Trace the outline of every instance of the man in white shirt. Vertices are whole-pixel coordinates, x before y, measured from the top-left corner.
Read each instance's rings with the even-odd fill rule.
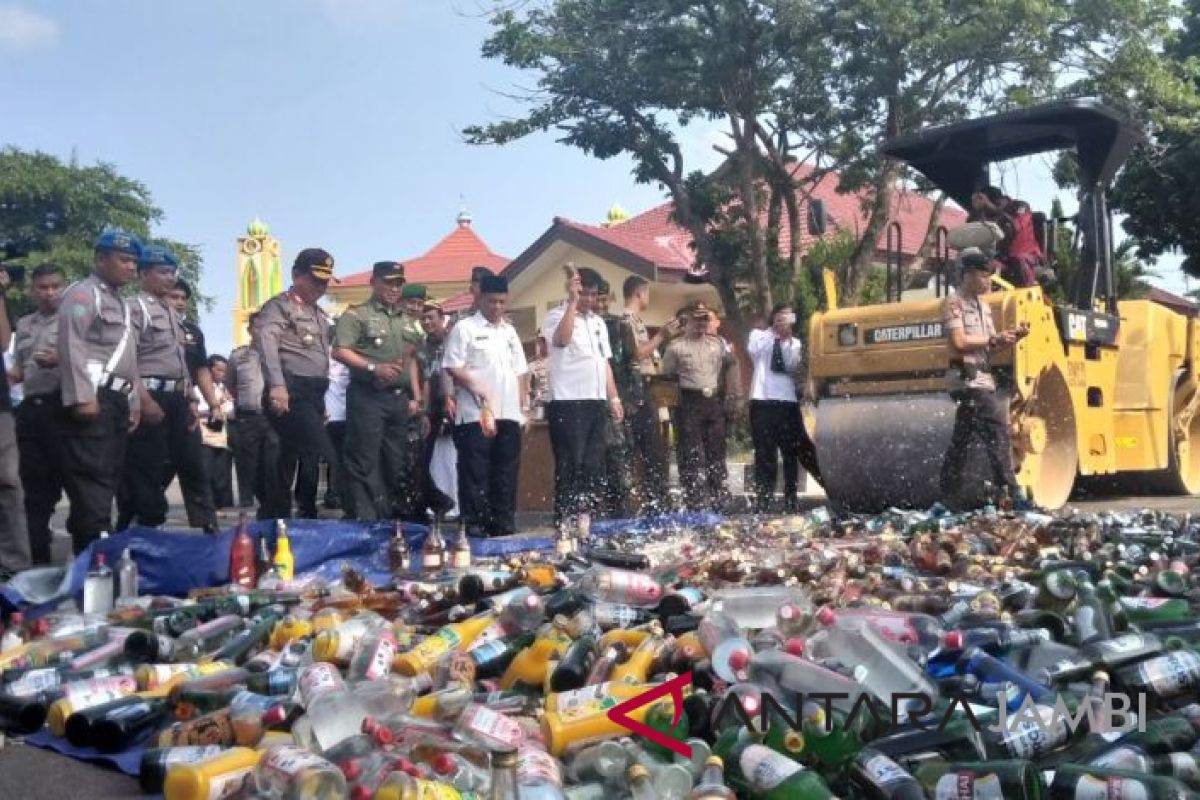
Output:
[[[766,513],[776,485],[778,457],[783,458],[784,510],[792,511],[797,509],[798,471],[800,463],[819,481],[814,448],[804,429],[799,408],[796,380],[803,358],[803,345],[792,333],[796,317],[791,303],[777,303],[769,316],[769,328],[752,330],[749,335],[747,349],[753,364],[749,409],[751,433],[755,454],[755,511]]]
[[[618,423],[623,420],[623,411],[609,363],[612,353],[606,324],[594,311],[602,278],[594,270],[570,268],[571,276],[567,283],[568,300],[548,314],[541,331],[550,352],[549,375],[550,401],[547,406],[547,416],[555,462],[555,526],[577,526],[580,515],[589,515],[600,505],[605,466],[606,423],[609,412]]]
[[[458,457],[458,496],[461,516],[469,536],[501,536],[515,533],[516,494],[521,445],[521,431],[528,408],[528,369],[522,344],[514,327],[505,319],[508,297],[507,278],[491,275],[482,277],[477,313],[456,323],[448,336],[441,364],[456,384],[456,412],[454,439]]]

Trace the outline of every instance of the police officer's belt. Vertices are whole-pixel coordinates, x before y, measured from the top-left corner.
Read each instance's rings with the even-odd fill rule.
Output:
[[[170,379],[150,377],[146,377],[141,379],[145,388],[150,391],[172,392],[183,391],[185,384],[184,379]]]
[[[681,394],[687,394],[698,395],[708,399],[715,398],[720,391],[716,388],[694,389],[682,388],[680,390]]]
[[[961,377],[965,380],[969,381],[981,374],[990,374],[990,367],[986,364],[980,364],[973,362],[969,362],[959,359],[951,359],[950,366],[958,371]]]
[[[133,383],[127,379],[114,375],[108,375],[99,382],[98,389],[104,389],[124,394],[128,396],[132,393],[133,387]]]

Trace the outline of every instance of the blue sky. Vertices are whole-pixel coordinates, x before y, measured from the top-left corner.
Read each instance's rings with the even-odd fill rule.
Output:
[[[459,132],[467,124],[501,118],[518,110],[503,94],[531,80],[479,55],[490,28],[481,14],[489,0],[0,0],[0,142],[90,162],[104,160],[147,185],[166,214],[159,233],[202,246],[206,264],[203,291],[218,302],[202,321],[213,352],[227,352],[231,338],[234,240],[257,215],[282,239],[286,261],[301,247],[322,246],[334,253],[340,274],[361,270],[377,259],[418,256],[452,228],[461,203],[474,215],[475,228],[497,252],[514,257],[546,229],[555,215],[595,222],[617,201],[634,213],[662,201],[658,188],[633,184],[627,160],[596,161],[541,134],[501,149],[463,144]],[[690,168],[709,168],[716,163],[713,130],[695,129],[683,137]],[[1044,181],[1014,177],[1004,183],[1038,204],[1054,192]],[[1181,286],[1169,267],[1164,285]]]

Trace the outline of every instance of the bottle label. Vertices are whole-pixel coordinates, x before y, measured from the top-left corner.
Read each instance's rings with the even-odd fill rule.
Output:
[[[264,770],[275,773],[282,782],[286,782],[288,778],[308,769],[323,769],[331,766],[327,760],[298,746],[283,745],[271,749],[263,760],[261,765]]]
[[[1085,774],[1081,776],[1075,787],[1074,800],[1149,800],[1149,795],[1144,785],[1138,781],[1116,776],[1100,777]]]
[[[65,688],[64,697],[77,711],[98,703],[91,702],[93,697],[105,697],[99,702],[105,702],[137,691],[136,679],[132,676],[126,675],[118,675],[109,677],[87,680],[72,684],[68,684]]]
[[[30,671],[3,689],[6,693],[18,697],[25,697],[58,686],[61,682],[61,673],[53,668]]]
[[[453,629],[448,627],[443,627],[430,636],[424,639],[411,650],[411,654],[423,664],[431,663],[437,660],[441,655],[458,646],[461,639]]]
[[[1133,610],[1153,610],[1161,607],[1170,601],[1170,598],[1137,598],[1121,597],[1121,603],[1127,608]]]
[[[190,746],[170,748],[164,751],[160,764],[164,766],[179,764],[189,764],[202,762],[218,756],[225,752],[225,748],[218,745],[209,745],[207,746]]]
[[[327,692],[339,689],[342,685],[342,679],[333,665],[323,662],[317,662],[306,668],[299,678],[299,687],[306,706],[316,697]]]
[[[625,627],[632,625],[637,621],[638,615],[636,609],[630,606],[613,603],[598,603],[593,606],[593,613],[597,624],[602,626]]]
[[[1184,692],[1192,685],[1200,674],[1200,656],[1189,650],[1180,650],[1173,653],[1148,660],[1139,667],[1139,673],[1146,686],[1154,690],[1156,694],[1165,697],[1175,696]]]
[[[1033,708],[1042,721],[1041,727],[1030,720],[1019,718],[1010,719],[1002,735],[1001,743],[1014,759],[1032,759],[1066,741],[1069,736],[1069,731],[1065,720],[1058,716],[1054,708],[1036,704]]]
[[[978,775],[969,771],[945,773],[936,784],[934,800],[1003,800],[1002,784],[996,774]]]
[[[210,777],[209,786],[209,791],[206,796],[206,800],[222,800],[235,794],[241,788],[248,777],[252,774],[254,767],[248,766]]]
[[[515,749],[523,742],[524,737],[522,728],[518,722],[504,715],[479,705],[474,705],[463,714],[463,726],[472,733],[486,740],[497,742],[504,746]]]
[[[396,651],[396,641],[390,634],[385,634],[377,639],[362,679],[367,680],[374,680],[383,678],[390,674],[392,664]]]
[[[518,753],[516,769],[519,783],[527,785],[541,783],[558,787],[562,787],[562,776],[558,760],[551,756],[543,750],[531,747],[522,747]]]
[[[871,757],[862,765],[863,771],[874,784],[881,787],[888,787],[912,780],[911,776],[893,760],[884,755],[880,754]]]
[[[600,597],[611,602],[635,605],[657,605],[662,595],[662,586],[651,576],[626,570],[612,569],[604,569],[598,574],[597,589]]]
[[[1200,780],[1200,764],[1192,753],[1172,753],[1168,755],[1170,763],[1172,776],[1191,785]]]
[[[151,713],[153,708],[149,702],[138,702],[130,705],[115,709],[105,715],[105,719],[112,721],[117,721],[125,719],[135,718],[141,715]]]
[[[605,714],[612,708],[619,705],[620,699],[612,697],[599,697],[576,704],[565,710],[560,708],[558,712],[560,719],[564,722],[574,721],[592,716]]]
[[[563,714],[578,706],[607,694],[611,686],[611,682],[604,682],[557,694],[557,701],[555,709],[558,713]]]
[[[1097,642],[1092,646],[1108,655],[1122,655],[1139,651],[1144,645],[1144,639],[1139,635],[1133,636],[1121,636],[1111,639]]]
[[[248,691],[240,691],[229,701],[229,706],[232,711],[253,711],[264,713],[277,705],[279,701],[275,698]]]
[[[497,639],[494,639],[480,643],[478,646],[473,646],[469,652],[476,664],[486,664],[491,660],[504,654],[507,650],[507,645],[502,641]]]
[[[773,790],[797,773],[802,772],[804,767],[787,757],[761,745],[751,745],[744,750],[740,759],[740,767],[752,790],[761,792]]]

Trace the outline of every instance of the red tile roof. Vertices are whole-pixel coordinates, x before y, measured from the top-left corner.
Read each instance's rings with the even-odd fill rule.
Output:
[[[571,228],[626,251],[668,272],[685,272],[693,265],[694,255],[690,247],[691,235],[669,219],[674,203],[667,202],[623,222],[607,227],[587,224],[556,217],[555,224]],[[843,193],[837,192],[838,175],[832,172],[819,180],[812,192],[812,198],[824,201],[830,224],[826,230],[848,230],[857,237],[869,222],[864,200],[871,192]],[[890,219],[900,222],[902,233],[902,250],[905,255],[915,255],[924,238],[933,201],[922,194],[899,190],[894,199]],[[941,224],[952,228],[966,221],[966,213],[949,203],[941,212]],[[814,238],[808,232],[807,203],[801,200],[803,249],[808,248]],[[790,251],[790,233],[785,227],[781,232],[780,248],[784,253]],[[802,165],[795,172],[800,179],[812,169]],[[881,251],[886,245],[886,229],[877,242]]]
[[[465,291],[441,301],[441,306],[444,312],[448,314],[466,310],[470,308],[473,302],[473,298],[470,291]]]
[[[424,254],[416,258],[404,259],[406,282],[411,283],[469,282],[472,267],[483,266],[499,273],[511,260],[506,257],[492,252],[488,246],[475,232],[469,223],[460,223],[458,227]],[[341,287],[365,286],[370,282],[371,270],[348,275],[339,282]]]

